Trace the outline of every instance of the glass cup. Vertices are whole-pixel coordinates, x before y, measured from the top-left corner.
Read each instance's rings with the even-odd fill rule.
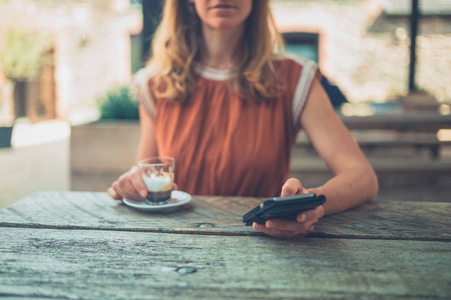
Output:
[[[173,157],[157,156],[159,157],[152,157],[144,159],[138,162],[138,164],[141,169],[143,181],[148,191],[146,199],[148,203],[158,205],[170,203],[171,199],[171,193],[173,189],[174,167],[175,165]]]

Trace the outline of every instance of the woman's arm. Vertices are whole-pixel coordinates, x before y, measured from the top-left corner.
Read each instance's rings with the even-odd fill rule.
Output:
[[[109,195],[114,199],[118,200],[122,200],[123,198],[134,199],[136,200],[147,195],[147,190],[141,177],[140,167],[134,165],[131,169],[122,175],[115,181],[112,184],[108,191]],[[138,161],[150,156],[157,156],[158,154],[157,144],[155,138],[154,122],[150,117],[144,107],[141,104],[139,109],[140,119],[140,129],[141,131],[137,157]]]
[[[323,185],[315,188],[308,189],[309,192],[326,195],[327,200],[324,206],[325,214],[331,214],[339,212],[376,197],[378,190],[378,184],[376,174],[352,136],[336,114],[325,91],[318,80],[315,80],[310,94],[300,120],[302,126],[316,150],[328,167],[335,176]]]
[[[142,104],[139,108],[140,122],[140,130],[141,130],[137,156],[138,161],[148,157],[158,156],[158,150],[156,141],[155,137],[154,122],[149,115]]]
[[[281,196],[310,193],[323,194],[328,198],[325,204],[314,209],[300,213],[295,220],[268,220],[265,225],[254,223],[253,228],[276,237],[286,238],[305,235],[313,231],[315,225],[324,214],[331,214],[343,211],[367,200],[375,198],[378,190],[377,178],[374,171],[357,144],[347,129],[336,114],[327,95],[318,80],[315,80],[300,121],[314,147],[330,169],[334,173],[334,177],[321,186],[308,189],[304,188],[299,180],[294,178],[288,179],[282,188]]]

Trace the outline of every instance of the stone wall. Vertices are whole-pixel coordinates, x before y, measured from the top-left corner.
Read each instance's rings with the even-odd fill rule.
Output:
[[[350,101],[376,101],[381,102],[393,99],[408,92],[409,49],[410,45],[408,17],[385,18],[378,0],[345,0],[341,1],[325,0],[320,1],[312,0],[293,1],[285,0],[275,0],[272,5],[276,21],[281,31],[301,31],[316,32],[320,34],[320,65],[322,72],[339,85]],[[419,26],[419,35],[417,39],[417,62],[416,81],[418,88],[436,96],[439,101],[451,101],[451,41],[451,18],[430,16],[421,19]]]
[[[129,83],[131,76],[131,62],[130,35],[140,32],[142,25],[141,9],[132,7],[128,0],[75,0],[71,1],[41,0],[36,1],[24,0],[0,1],[0,26],[4,28],[12,27],[25,28],[53,35],[54,40],[55,60],[55,73],[56,89],[58,101],[57,110],[59,117],[68,118],[73,110],[83,107],[95,107],[97,98],[106,91],[115,86]]]
[[[130,6],[130,0],[75,0],[71,1],[43,0],[16,0],[12,1],[0,1],[0,26],[18,26],[35,28],[53,34],[55,38],[55,76],[57,88],[58,106],[57,110],[60,117],[67,118],[75,111],[88,107],[95,107],[97,97],[112,87],[129,82],[131,74],[130,34],[140,33],[142,26],[142,14],[139,7]],[[382,9],[378,0],[271,0],[276,21],[281,31],[305,31],[320,33],[320,64],[322,72],[339,85],[349,100],[353,102],[370,101],[382,102],[407,94],[409,54],[408,18],[381,18]],[[435,95],[439,101],[451,101],[451,22],[451,18],[429,17],[422,19],[419,27],[418,48],[417,83],[418,87]]]

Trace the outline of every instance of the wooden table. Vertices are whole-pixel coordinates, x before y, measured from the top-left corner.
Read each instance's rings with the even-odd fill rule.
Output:
[[[44,299],[214,299],[237,298],[261,299],[326,298],[355,299],[367,298],[414,299],[451,299],[451,203],[391,202],[370,202],[338,215],[324,217],[310,236],[300,239],[282,240],[266,236],[242,224],[241,215],[259,203],[262,199],[248,198],[195,196],[190,204],[168,214],[150,214],[133,210],[111,199],[104,193],[70,192],[40,192],[29,196],[0,212],[0,297]]]

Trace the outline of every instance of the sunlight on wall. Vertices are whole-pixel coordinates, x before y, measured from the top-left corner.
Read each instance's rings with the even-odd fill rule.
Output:
[[[437,134],[437,138],[441,141],[451,141],[451,130],[449,129],[440,129]]]
[[[56,120],[48,121],[35,124],[19,123],[15,125],[12,138],[12,144],[14,148],[27,146],[44,144],[62,140],[68,139],[70,132],[70,127],[68,123],[64,121]]]

